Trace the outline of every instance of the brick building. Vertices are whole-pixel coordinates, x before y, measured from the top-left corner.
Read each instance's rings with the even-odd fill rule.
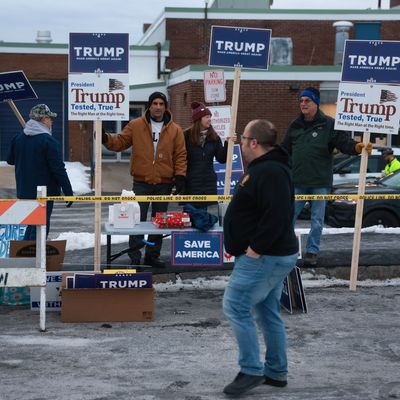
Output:
[[[298,113],[298,95],[301,88],[307,86],[320,87],[323,111],[334,116],[340,72],[340,49],[336,44],[337,29],[333,24],[339,21],[345,21],[350,25],[347,36],[351,39],[400,40],[400,0],[392,0],[393,9],[379,10],[295,10],[219,8],[165,8],[161,16],[150,25],[137,45],[130,47],[130,82],[131,118],[135,117],[143,112],[148,95],[155,90],[168,92],[171,109],[177,122],[186,128],[190,123],[190,103],[194,100],[203,100],[203,74],[207,67],[211,25],[217,25],[265,28],[272,29],[272,40],[281,39],[289,48],[284,59],[275,58],[268,71],[242,70],[240,88],[237,131],[241,132],[248,120],[255,118],[267,118],[274,122],[282,136],[289,123]],[[64,159],[89,163],[92,156],[92,122],[68,121],[66,112],[68,68],[68,48],[67,44],[13,43],[0,43],[0,71],[23,70],[39,95],[39,101],[53,103],[60,116],[54,129],[63,145]],[[0,160],[4,160],[9,141],[20,127],[6,104],[0,104]],[[227,98],[226,105],[231,103],[233,77],[233,69],[227,67],[225,71]],[[38,101],[18,102],[22,114],[26,117],[30,107]],[[127,159],[129,152],[115,156],[104,151],[104,156],[116,160]],[[125,124],[117,123],[107,123],[108,129],[117,131]],[[397,138],[388,137],[388,144],[396,144]]]

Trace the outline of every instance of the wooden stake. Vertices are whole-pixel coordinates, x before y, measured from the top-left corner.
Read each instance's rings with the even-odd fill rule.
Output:
[[[13,111],[17,118],[21,124],[23,128],[24,128],[26,124],[22,116],[12,100],[9,100],[7,101],[10,107]]]
[[[101,196],[102,187],[102,174],[101,176],[102,168],[102,120],[95,120],[95,130],[96,134],[95,139],[95,196]],[[95,202],[95,236],[94,259],[94,271],[98,272],[100,271],[101,251],[101,202]]]
[[[238,105],[239,97],[240,79],[241,71],[240,67],[235,67],[234,79],[233,88],[231,110],[231,118],[230,131],[229,136],[232,137],[236,131],[236,126]],[[225,179],[224,191],[224,195],[228,195],[230,194],[232,167],[233,150],[234,144],[232,140],[228,140],[228,145],[226,166]]]
[[[354,233],[353,244],[352,257],[350,279],[350,290],[356,291],[358,271],[359,255],[360,249],[361,231],[363,211],[364,201],[363,199],[357,199],[356,211]],[[366,145],[370,142],[370,132],[368,131],[364,133],[363,138],[364,147],[361,154],[360,170],[358,186],[358,195],[364,195],[365,191],[366,179],[367,164],[368,160],[368,154],[366,149]]]

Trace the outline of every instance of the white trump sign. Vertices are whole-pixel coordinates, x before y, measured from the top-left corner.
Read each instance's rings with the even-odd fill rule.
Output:
[[[400,115],[399,105],[400,93],[400,86],[373,84],[360,84],[340,83],[339,87],[336,111],[335,129],[342,130],[363,132],[367,131],[386,134],[398,134]]]

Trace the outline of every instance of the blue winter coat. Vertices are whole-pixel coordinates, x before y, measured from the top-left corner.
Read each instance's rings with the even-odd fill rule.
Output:
[[[47,186],[47,195],[52,196],[57,196],[61,194],[61,188],[65,196],[73,196],[72,187],[59,151],[59,143],[52,137],[50,132],[46,126],[37,121],[29,120],[23,132],[13,137],[7,158],[7,163],[15,166],[16,187],[17,191],[17,198],[24,199],[35,199],[37,196],[37,186]]]

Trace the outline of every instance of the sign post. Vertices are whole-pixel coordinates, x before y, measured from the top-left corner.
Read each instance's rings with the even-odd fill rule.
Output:
[[[239,27],[211,26],[211,32],[209,62],[209,66],[217,66],[234,67],[234,78],[232,95],[230,135],[232,137],[236,131],[236,126],[239,96],[240,84],[241,68],[268,69],[269,50],[271,35],[271,29],[259,29]],[[226,168],[224,191],[225,196],[230,193],[230,183],[232,171],[233,141],[229,140],[228,144]]]
[[[400,97],[400,86],[392,86],[400,84],[400,42],[390,41],[375,41],[347,40],[343,58],[341,82],[353,82],[351,83],[341,83],[339,87],[335,125],[335,129],[363,132],[364,147],[361,156],[358,192],[359,197],[365,193],[365,184],[368,156],[365,146],[370,142],[370,131],[389,134],[398,134],[400,114],[397,102]],[[350,290],[356,290],[357,280],[364,199],[357,199],[350,280]]]
[[[69,60],[69,79],[68,86],[69,102],[69,120],[90,120],[95,121],[95,196],[101,196],[102,135],[102,120],[129,120],[129,77],[128,73],[129,55],[129,34],[111,33],[70,33]],[[101,247],[101,202],[95,202],[95,232],[94,271],[100,271]]]

